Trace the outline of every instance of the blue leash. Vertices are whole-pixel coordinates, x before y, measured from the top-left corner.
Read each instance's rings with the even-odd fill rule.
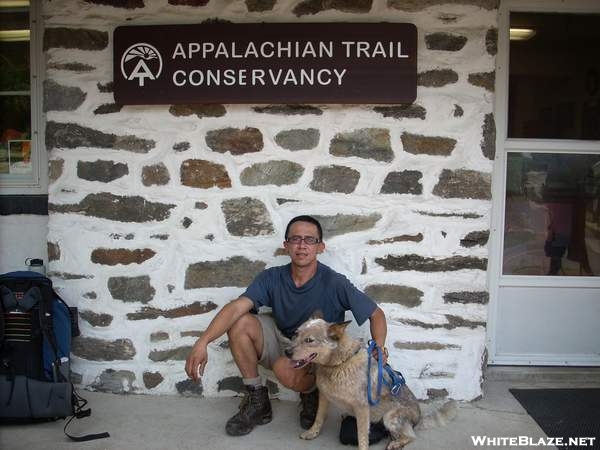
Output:
[[[386,385],[390,390],[391,394],[395,396],[399,394],[403,385],[406,384],[405,380],[401,373],[392,369],[389,364],[383,365],[382,360],[382,352],[380,347],[376,344],[374,340],[370,340],[368,344],[368,356],[367,387],[368,401],[371,406],[375,406],[379,403],[381,396],[382,385]],[[377,379],[377,397],[374,401],[372,397],[371,386],[371,359],[373,358],[372,353],[375,348],[377,351],[378,374]],[[384,368],[391,381],[385,380],[383,372]]]

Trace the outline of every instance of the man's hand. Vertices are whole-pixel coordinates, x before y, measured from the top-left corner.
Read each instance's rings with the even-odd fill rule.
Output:
[[[205,344],[199,340],[195,344],[186,361],[185,371],[190,378],[195,382],[196,382],[203,376],[205,367],[207,363],[208,359],[208,355],[207,348]]]
[[[383,365],[387,364],[388,356],[389,356],[388,351],[386,347],[380,348],[382,347],[379,347],[381,351],[382,357],[382,365]],[[376,347],[372,351],[372,355],[376,361],[377,359],[378,361],[378,352]]]

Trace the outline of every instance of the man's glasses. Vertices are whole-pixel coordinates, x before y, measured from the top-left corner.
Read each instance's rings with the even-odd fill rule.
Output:
[[[296,244],[300,244],[303,240],[305,244],[310,245],[315,245],[321,242],[322,241],[318,238],[311,236],[304,236],[293,235],[285,240],[289,243]]]

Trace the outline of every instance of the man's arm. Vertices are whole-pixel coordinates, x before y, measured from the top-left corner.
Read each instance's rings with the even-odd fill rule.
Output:
[[[374,311],[369,318],[370,322],[370,327],[371,337],[382,350],[384,354],[383,363],[385,364],[387,361],[387,351],[384,351],[385,347],[385,343],[387,335],[387,324],[384,312],[378,307]]]
[[[207,328],[197,340],[186,361],[185,371],[189,377],[196,381],[203,375],[208,358],[207,348],[208,344],[221,336],[230,329],[233,324],[243,315],[249,312],[254,306],[253,301],[246,297],[242,296],[224,306],[215,316]]]

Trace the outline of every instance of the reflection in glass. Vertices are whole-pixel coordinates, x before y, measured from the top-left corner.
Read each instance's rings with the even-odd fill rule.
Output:
[[[503,265],[503,275],[600,276],[600,154],[521,153],[512,152],[507,154],[507,168]]]
[[[600,57],[600,14],[574,14],[510,12],[510,27],[531,29],[536,33],[528,40],[510,40],[508,127],[508,138],[600,140]]]

